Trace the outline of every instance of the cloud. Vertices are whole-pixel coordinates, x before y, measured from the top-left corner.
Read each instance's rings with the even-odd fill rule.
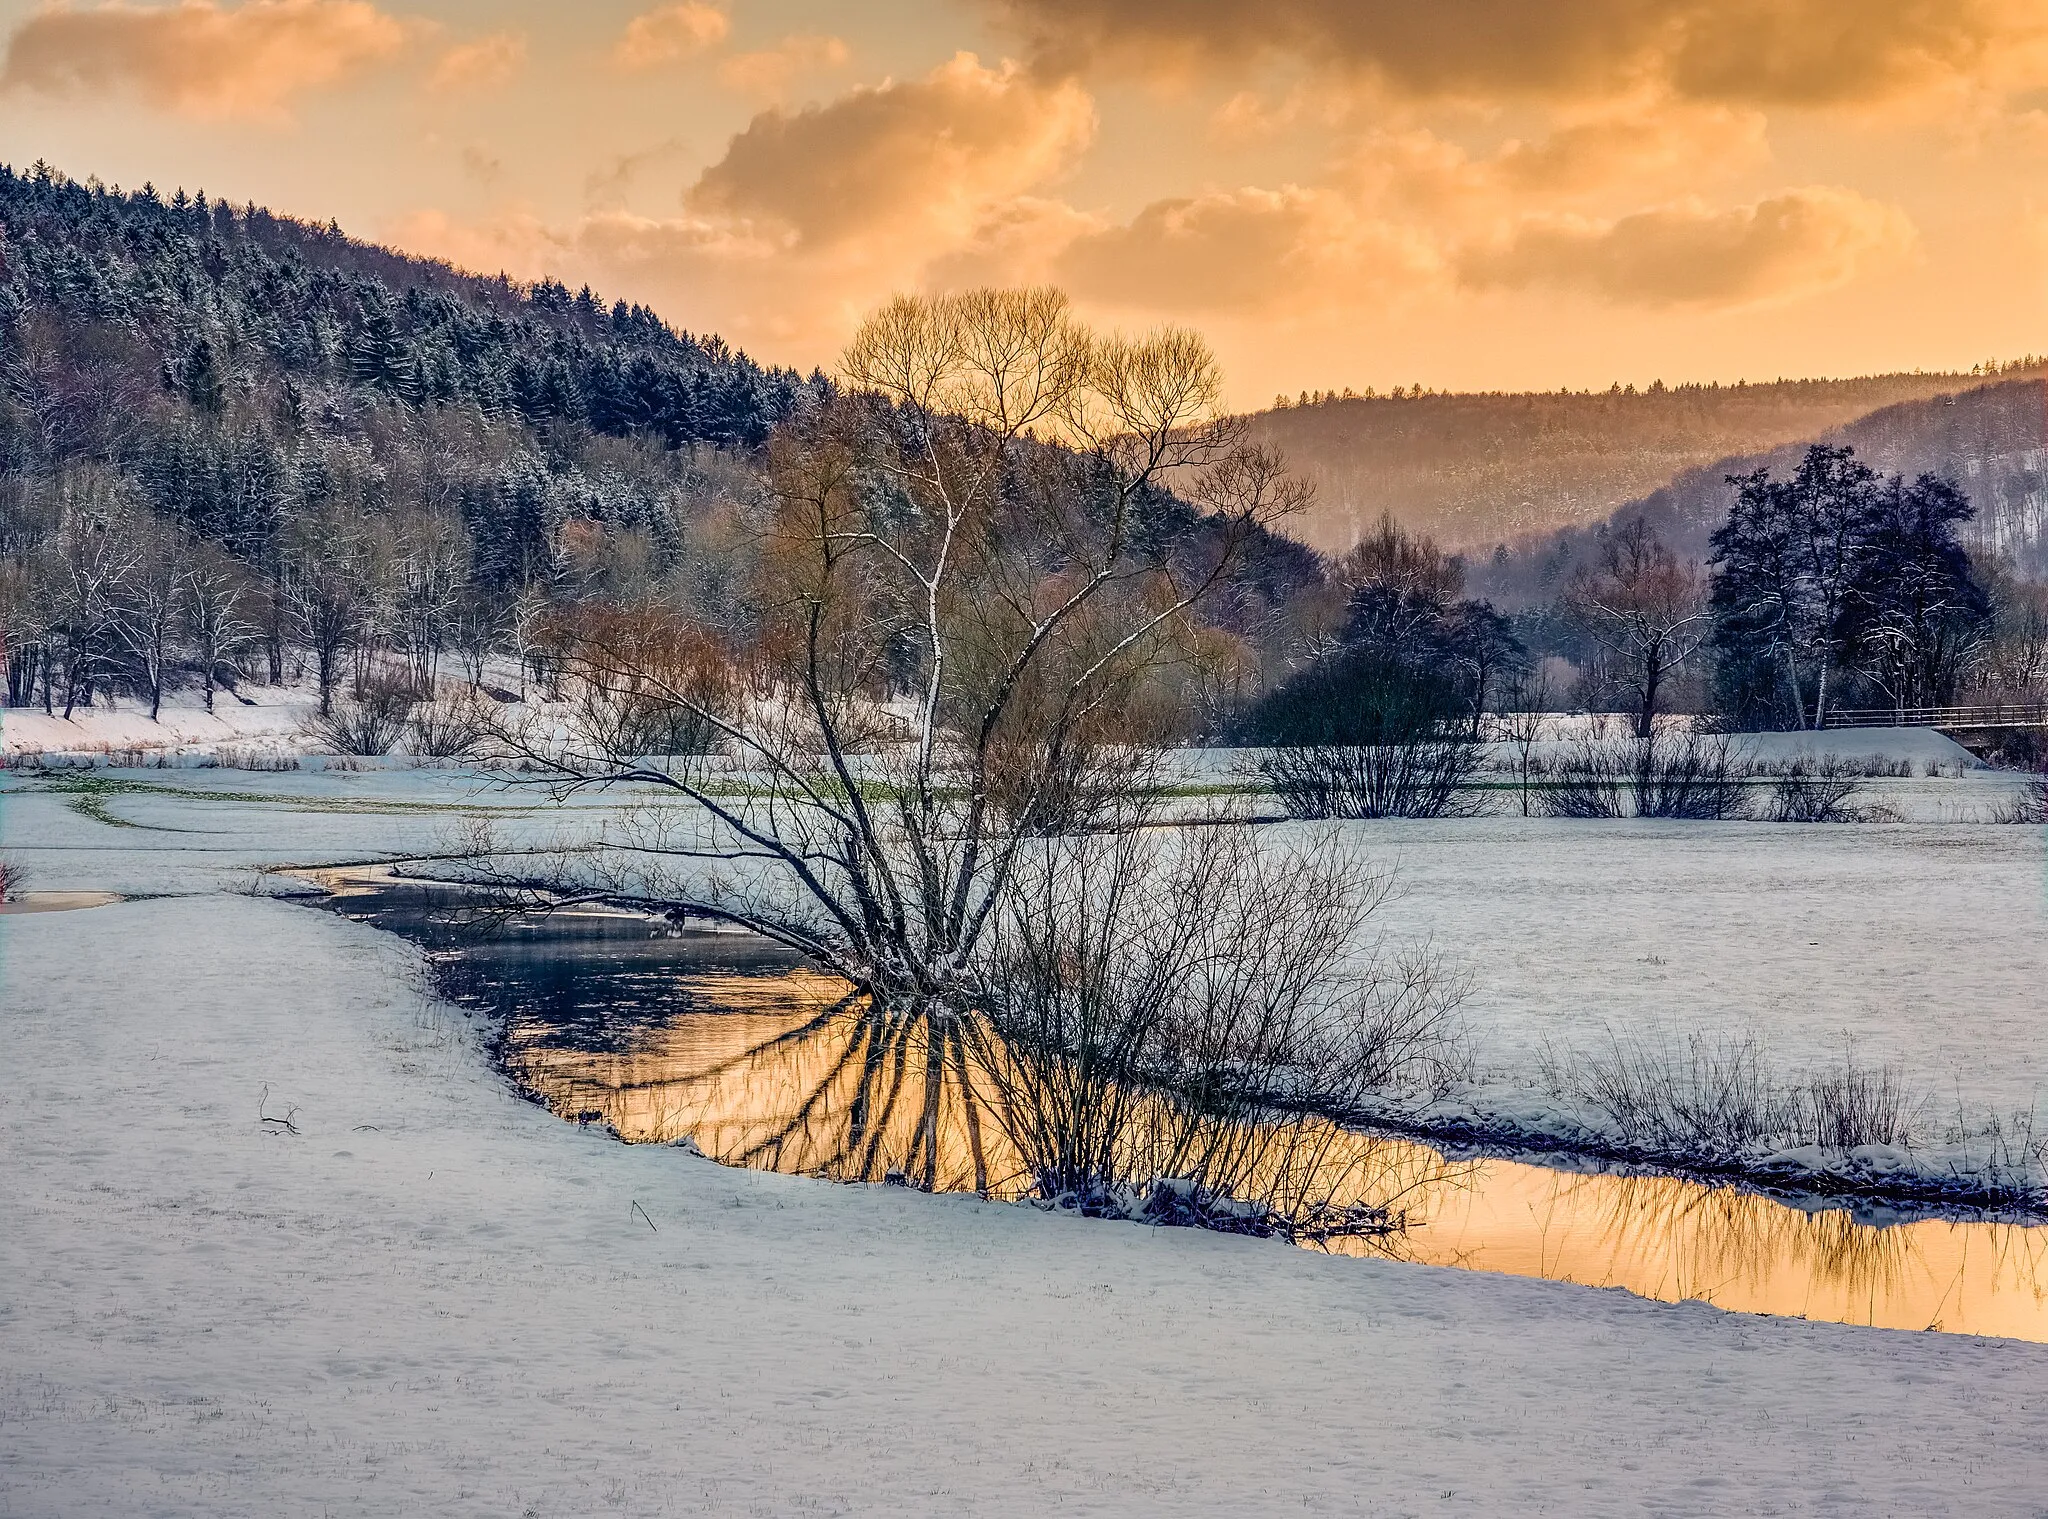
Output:
[[[729,88],[747,94],[768,97],[779,96],[797,76],[844,67],[851,55],[847,43],[836,36],[805,34],[786,37],[773,48],[736,55],[719,65],[720,80]]]
[[[1497,264],[1526,232],[1533,248],[1554,230],[1611,227],[1615,221],[1561,220],[1558,208],[1641,204],[1646,195],[1662,199],[1672,178],[1699,185],[1719,172],[1750,168],[1766,156],[1762,119],[1753,112],[1665,103],[1648,110],[1585,117],[1543,137],[1510,140],[1484,156],[1429,131],[1379,132],[1357,140],[1322,182],[1219,190],[1155,201],[1119,225],[1096,224],[1075,231],[1047,262],[1047,276],[1068,283],[1079,296],[1131,308],[1300,317],[1333,312],[1372,312],[1457,292],[1463,271],[1494,268],[1470,249],[1484,250]],[[1618,299],[1657,299],[1652,281],[1631,292],[1617,274],[1610,292]],[[1503,285],[1511,259],[1482,282]],[[1818,212],[1805,226],[1817,238]],[[1761,250],[1741,249],[1758,262]]]
[[[2017,64],[2038,77],[2048,60],[2048,17],[2036,0],[1544,0],[1464,0],[1424,5],[1411,0],[1143,0],[984,0],[984,4],[1031,40],[1042,65],[1056,71],[1108,64],[1159,73],[1187,70],[1235,72],[1277,57],[1347,71],[1415,96],[1573,98],[1620,93],[1652,83],[1691,99],[1818,106],[1865,103],[1970,80],[2008,78]]]
[[[631,19],[613,49],[613,63],[626,71],[646,71],[688,59],[720,44],[730,32],[730,20],[724,11],[701,0],[684,0],[648,11]]]
[[[1046,82],[1015,66],[990,67],[963,53],[923,77],[854,90],[820,106],[761,111],[684,194],[682,215],[649,218],[609,204],[565,225],[515,211],[483,223],[461,223],[439,212],[418,212],[388,228],[397,243],[471,268],[592,283],[609,294],[650,302],[772,356],[809,364],[838,346],[864,312],[894,291],[925,282],[927,272],[965,271],[976,258],[1037,269],[1092,221],[1034,193],[1066,171],[1093,134],[1093,102],[1072,82]],[[623,162],[593,179],[593,193],[614,200],[639,163]]]
[[[586,208],[593,211],[623,209],[629,196],[651,170],[681,169],[688,155],[688,146],[684,138],[672,137],[642,149],[615,155],[602,167],[587,174],[583,186],[583,200]]]
[[[433,89],[448,92],[493,89],[509,83],[524,65],[527,54],[527,41],[524,34],[504,31],[449,48],[441,57],[429,77]]]
[[[1752,169],[1769,160],[1765,118],[1760,112],[1664,100],[1576,115],[1542,136],[1508,139],[1483,156],[1452,140],[1423,129],[1368,133],[1351,144],[1333,171],[1332,182],[1389,213],[1469,223],[1494,223],[1530,210],[1626,195],[1639,203],[1646,192],[1660,199],[1681,187],[1692,191],[1711,179]]]
[[[1047,83],[1010,64],[988,69],[971,53],[961,53],[922,79],[858,89],[827,104],[794,112],[772,109],[757,116],[687,194],[686,205],[701,216],[727,219],[807,248],[878,239],[898,246],[951,245],[969,235],[992,207],[1038,186],[1067,168],[1093,136],[1094,116],[1091,98],[1072,81]]]
[[[129,90],[153,106],[200,119],[279,119],[289,99],[306,90],[334,84],[402,51],[410,29],[366,0],[251,0],[232,9],[209,0],[185,0],[173,6],[148,7],[117,2],[82,10],[60,3],[26,20],[10,37],[0,85],[56,95],[73,94],[101,98],[109,92]]]
[[[1714,211],[1692,202],[1645,211],[1604,223],[1580,218],[1532,218],[1489,247],[1472,248],[1460,260],[1460,277],[1472,288],[1547,288],[1584,293],[1626,305],[1730,307],[1782,301],[1840,286],[1874,265],[1897,259],[1912,248],[1916,232],[1903,212],[1844,188],[1820,186],[1789,190],[1753,205]]]
[[[1104,222],[1055,198],[1021,195],[992,207],[957,246],[926,263],[920,283],[932,291],[949,291],[988,287],[1020,287],[1051,282],[1060,277],[1055,264],[1062,253],[1081,238],[1103,230]]]
[[[1154,202],[1127,223],[1079,237],[1056,259],[1055,274],[1081,297],[1119,306],[1172,310],[1305,312],[1335,306],[1383,303],[1437,284],[1442,274],[1440,256],[1420,232],[1367,214],[1345,196],[1326,188],[1288,186],[1277,190],[1250,188]]]
[[[492,154],[474,143],[463,147],[459,156],[460,165],[466,175],[487,188],[494,187],[501,175],[504,167],[502,158]]]

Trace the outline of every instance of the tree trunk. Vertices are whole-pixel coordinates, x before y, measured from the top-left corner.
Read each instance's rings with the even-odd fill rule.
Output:
[[[316,651],[317,663],[317,677],[319,689],[319,715],[324,718],[331,716],[331,695],[334,682],[334,649],[323,642]]]
[[[1637,724],[1637,736],[1647,741],[1653,737],[1657,694],[1661,673],[1657,659],[1651,658],[1645,663],[1643,686],[1643,698]]]

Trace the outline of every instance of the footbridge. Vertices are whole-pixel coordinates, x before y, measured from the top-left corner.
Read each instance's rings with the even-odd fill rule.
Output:
[[[1837,710],[1826,714],[1825,728],[1926,727],[1949,733],[2027,729],[2048,730],[2048,703]]]

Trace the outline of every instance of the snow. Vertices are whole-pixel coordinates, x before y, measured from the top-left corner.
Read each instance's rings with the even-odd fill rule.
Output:
[[[158,719],[152,720],[146,707],[124,698],[114,707],[75,708],[71,719],[32,708],[0,708],[0,755],[192,756],[285,755],[307,748],[302,730],[317,710],[317,697],[310,689],[246,687],[241,697],[226,691],[217,693],[214,713],[207,713],[196,695],[182,692],[168,697]]]
[[[1473,978],[1466,1006],[1487,1067],[1525,1072],[1544,1050],[1604,1043],[1609,1029],[1734,1034],[1758,1031],[1788,1064],[1830,1062],[1849,1048],[1869,1064],[1897,1060],[1945,1098],[2026,1108],[2048,1092],[2048,829],[1978,824],[1787,824],[1553,820],[1500,817],[1438,823],[1361,823],[1347,826],[1363,857],[1396,867],[1398,889],[1380,921],[1394,935],[1428,936]]]
[[[33,792],[0,798],[6,845],[43,889],[166,893],[154,899],[1,920],[0,1243],[0,1515],[1044,1513],[2038,1513],[2048,1346],[1755,1318],[1539,1281],[1332,1257],[1237,1238],[1063,1218],[1035,1210],[723,1169],[670,1147],[627,1147],[559,1122],[506,1090],[462,1018],[427,997],[408,946],[330,915],[238,893],[259,862],[358,859],[431,840],[466,794],[459,779],[415,775],[207,777],[207,783],[326,807],[115,796],[116,828]],[[1812,1036],[1916,964],[1923,978],[1863,1014],[1919,1055],[2022,1065],[2039,1060],[2039,970],[2040,830],[1523,824],[1518,818],[1360,835],[1404,864],[1402,918],[1474,953],[1476,1007],[1504,1031],[1543,1032],[1565,987],[1595,988],[1572,1026],[1650,994],[1656,1012],[1729,1016],[1757,1006]]]

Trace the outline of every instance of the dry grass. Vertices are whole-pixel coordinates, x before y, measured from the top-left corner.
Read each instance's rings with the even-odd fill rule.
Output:
[[[1680,1041],[1612,1035],[1605,1049],[1546,1062],[1549,1085],[1578,1108],[1589,1127],[1627,1150],[1675,1163],[1722,1166],[1771,1152],[1811,1145],[1843,1153],[1868,1144],[1911,1148],[1927,1101],[1912,1094],[1898,1068],[1862,1066],[1849,1054],[1832,1070],[1788,1075],[1773,1068],[1762,1040],[1753,1035],[1714,1037],[1696,1033]]]

